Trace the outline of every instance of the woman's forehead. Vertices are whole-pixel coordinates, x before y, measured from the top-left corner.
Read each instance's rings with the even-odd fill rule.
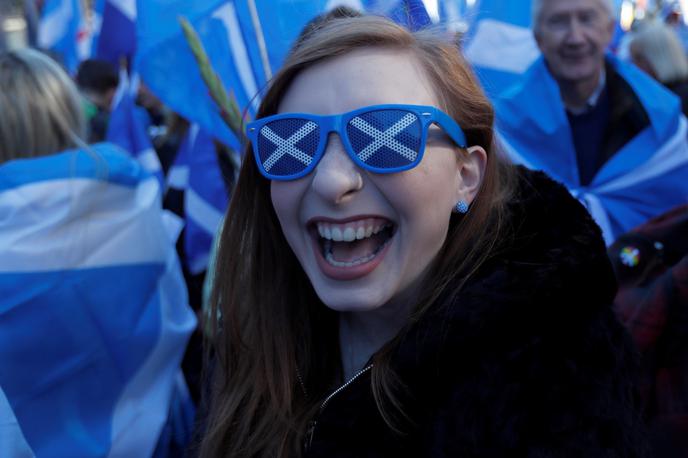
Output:
[[[305,112],[317,114],[334,114],[349,111],[364,106],[380,104],[397,104],[438,105],[429,80],[424,74],[420,63],[410,51],[377,47],[357,49],[349,53],[319,62],[299,73],[286,91],[279,106],[279,112]]]

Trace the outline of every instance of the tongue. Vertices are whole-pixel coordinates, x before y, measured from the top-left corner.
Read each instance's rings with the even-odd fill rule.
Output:
[[[379,248],[387,239],[387,235],[384,235],[386,231],[381,231],[381,232],[371,237],[360,240],[356,240],[351,242],[332,242],[331,252],[334,259],[339,262],[352,262],[369,256],[376,252]]]

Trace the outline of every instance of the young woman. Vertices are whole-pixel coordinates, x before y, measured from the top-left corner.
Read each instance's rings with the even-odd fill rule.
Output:
[[[414,35],[385,19],[366,17],[331,21],[307,36],[292,52],[263,99],[256,121],[247,126],[251,144],[222,234],[213,302],[215,362],[201,455],[205,457],[380,457],[643,456],[642,429],[636,414],[631,380],[633,350],[610,308],[615,283],[599,231],[582,206],[542,174],[514,168],[502,162],[493,144],[493,111],[456,47],[427,34]]]

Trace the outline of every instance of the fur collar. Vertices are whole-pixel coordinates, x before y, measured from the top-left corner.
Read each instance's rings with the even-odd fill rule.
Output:
[[[563,185],[555,182],[541,172],[535,172],[519,167],[519,182],[514,201],[509,205],[512,218],[513,238],[499,254],[485,263],[455,298],[423,317],[402,340],[395,355],[395,365],[404,379],[412,379],[419,371],[433,366],[440,369],[453,360],[466,357],[466,347],[487,349],[513,345],[513,339],[529,340],[535,335],[557,331],[570,320],[579,319],[586,313],[593,313],[600,307],[609,307],[617,290],[614,275],[599,228],[582,205],[574,199]]]

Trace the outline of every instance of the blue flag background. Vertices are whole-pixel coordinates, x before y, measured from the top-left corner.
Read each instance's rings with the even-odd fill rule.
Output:
[[[174,246],[181,222],[161,211],[159,183],[117,147],[100,143],[87,151],[75,150],[40,158],[10,161],[0,165],[0,289],[0,381],[0,387],[26,441],[36,456],[152,456],[177,397],[179,367],[188,337],[196,325],[195,315],[187,305],[186,290]]]

